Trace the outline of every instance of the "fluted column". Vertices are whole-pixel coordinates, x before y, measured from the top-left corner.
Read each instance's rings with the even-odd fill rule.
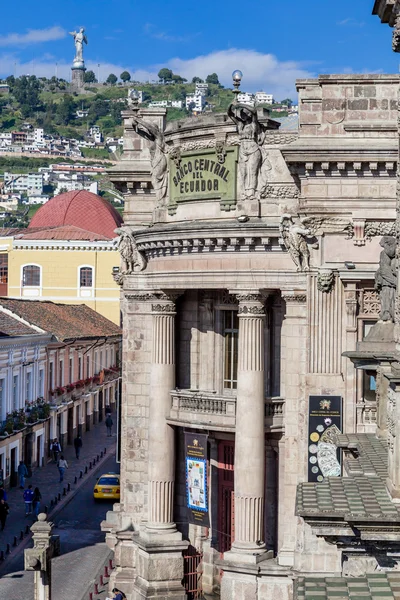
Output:
[[[264,405],[264,326],[265,313],[263,297],[258,293],[238,294],[239,306],[239,335],[235,445],[235,539],[231,551],[260,554],[266,550],[263,539],[265,450],[264,433],[265,424]]]
[[[171,403],[170,391],[175,388],[175,310],[174,297],[163,295],[160,300],[152,303],[153,323],[151,374],[149,408],[149,481],[148,485],[149,513],[147,528],[151,530],[175,530],[175,525],[173,521],[173,510],[175,467],[174,429],[165,422],[169,414]]]

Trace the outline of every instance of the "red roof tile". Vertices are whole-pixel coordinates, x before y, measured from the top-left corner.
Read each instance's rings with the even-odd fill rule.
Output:
[[[68,241],[72,240],[89,241],[109,241],[110,238],[100,234],[91,232],[72,225],[66,225],[58,227],[25,229],[24,231],[19,231],[18,239],[31,240],[64,240]]]
[[[32,328],[31,328],[12,316],[5,313],[0,310],[0,337],[24,336],[27,335],[36,335],[39,333]]]
[[[116,336],[121,335],[122,331],[117,325],[85,305],[58,304],[48,301],[27,300],[0,298],[0,305],[31,324],[53,335],[58,341]]]
[[[30,222],[29,229],[35,227],[43,227],[69,225],[73,225],[80,228],[112,238],[116,237],[114,230],[122,224],[122,217],[109,202],[97,195],[85,190],[78,190],[64,193],[52,198],[37,211]]]

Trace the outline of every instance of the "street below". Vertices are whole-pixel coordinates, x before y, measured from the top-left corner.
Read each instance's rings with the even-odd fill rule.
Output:
[[[115,454],[111,454],[105,461],[90,473],[75,495],[51,520],[54,524],[53,534],[60,536],[61,556],[53,559],[53,575],[52,600],[80,600],[84,593],[90,580],[94,578],[99,565],[108,552],[104,542],[104,535],[100,529],[100,523],[105,518],[107,511],[112,510],[113,501],[95,501],[93,497],[93,489],[97,479],[101,474],[109,472],[119,472],[119,466],[116,462]],[[31,540],[27,545],[23,544],[15,556],[7,558],[1,570],[0,589],[0,598],[9,598],[15,600],[25,600],[33,597],[33,572],[24,572],[24,548],[33,546]]]

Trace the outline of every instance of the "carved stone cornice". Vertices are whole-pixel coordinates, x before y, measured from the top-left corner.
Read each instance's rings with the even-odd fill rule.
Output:
[[[301,162],[297,156],[297,160],[289,161],[289,169],[292,175],[296,175],[301,178],[316,177],[339,176],[354,177],[366,177],[366,178],[386,175],[394,178],[396,174],[397,160],[394,155],[392,160],[382,159],[370,160],[366,158],[357,160],[345,160],[341,161],[335,160],[329,160],[323,161],[313,160]]]
[[[158,301],[161,303],[166,303],[161,305],[166,306],[169,302],[174,307],[173,310],[175,310],[175,306],[174,302],[179,296],[181,292],[175,292],[167,293],[169,292],[143,291],[132,291],[124,294],[125,300],[135,300],[141,302],[145,302]],[[157,304],[155,306],[159,306],[162,304]]]
[[[170,314],[175,314],[176,310],[175,303],[167,302],[166,303],[152,304],[152,305],[151,309],[153,313]]]
[[[281,295],[283,299],[286,303],[295,303],[299,304],[308,302],[307,301],[307,295],[306,293],[298,292],[293,292],[285,291],[281,290]]]
[[[271,251],[273,246],[280,250],[278,241],[279,237],[277,229],[275,235],[272,237],[242,232],[232,235],[223,235],[223,232],[212,234],[211,235],[204,232],[200,235],[194,236],[180,232],[176,232],[173,238],[169,235],[164,237],[161,233],[156,239],[138,242],[138,249],[148,257],[152,257],[176,255],[184,253],[203,252],[217,252],[236,251],[240,248],[264,252]]]

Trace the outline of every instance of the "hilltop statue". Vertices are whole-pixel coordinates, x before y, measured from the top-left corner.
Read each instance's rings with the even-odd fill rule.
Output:
[[[397,277],[396,276],[396,260],[395,256],[396,248],[396,241],[394,237],[390,236],[383,236],[379,244],[383,249],[380,254],[379,267],[375,275],[375,288],[379,291],[381,306],[380,321],[387,322],[395,322],[395,304]]]
[[[74,31],[68,33],[73,36],[75,45],[75,53],[74,64],[78,63],[82,65],[84,61],[83,58],[83,43],[88,44],[87,38],[85,34],[85,30],[82,26],[78,32]]]
[[[228,108],[228,114],[231,119],[236,125],[239,136],[239,140],[240,146],[238,163],[243,195],[244,199],[252,200],[257,197],[260,170],[263,162],[263,154],[261,148],[264,141],[265,135],[264,129],[258,121],[257,112],[254,107],[238,103],[232,103]]]
[[[167,167],[166,148],[164,136],[158,126],[135,115],[132,118],[132,125],[136,133],[148,141],[149,145],[151,160],[151,175],[152,183],[159,206],[163,205],[167,192]]]

